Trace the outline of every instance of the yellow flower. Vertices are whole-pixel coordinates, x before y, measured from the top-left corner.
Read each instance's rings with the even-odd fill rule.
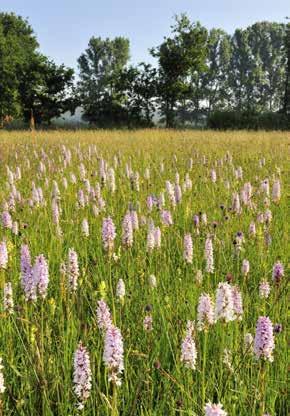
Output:
[[[13,251],[14,247],[14,245],[9,239],[6,244],[8,253],[9,254]]]
[[[107,291],[106,282],[103,280],[102,280],[99,285],[99,288],[98,289],[100,293],[101,297],[101,298],[105,298],[107,293]]]

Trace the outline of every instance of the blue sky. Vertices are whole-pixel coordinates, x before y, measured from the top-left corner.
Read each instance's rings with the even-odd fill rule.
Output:
[[[198,20],[208,28],[220,27],[231,33],[238,27],[244,27],[257,21],[266,20],[283,22],[285,17],[290,15],[290,0],[141,0],[9,0],[0,0],[0,11],[12,11],[28,19],[37,35],[41,51],[59,64],[64,63],[69,66],[77,68],[77,59],[87,45],[89,39],[92,35],[104,37],[126,36],[130,39],[131,49],[131,63],[137,63],[143,61],[154,62],[148,52],[148,48],[158,45],[162,40],[164,36],[169,34],[174,15],[184,12],[188,14],[192,21]]]

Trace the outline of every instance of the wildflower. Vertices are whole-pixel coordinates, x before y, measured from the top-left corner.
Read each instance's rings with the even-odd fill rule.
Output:
[[[143,324],[144,330],[149,332],[153,330],[153,319],[151,315],[146,315],[143,321]]]
[[[205,329],[209,326],[214,324],[214,316],[213,303],[211,298],[210,295],[206,294],[201,294],[199,298],[197,310],[197,327],[199,331]]]
[[[170,181],[166,181],[165,186],[166,186],[166,190],[172,205],[174,208],[176,205],[176,200],[175,195],[174,188],[171,182]]]
[[[268,317],[260,316],[257,322],[256,333],[254,343],[254,351],[257,358],[263,358],[272,362],[273,360],[272,354],[275,346],[274,341],[273,330],[273,326],[271,321]]]
[[[12,227],[12,232],[14,235],[18,235],[19,233],[19,229],[18,222],[16,221],[14,221]]]
[[[154,229],[150,229],[148,230],[147,239],[147,251],[149,252],[153,251],[153,250],[155,246],[155,238]]]
[[[210,237],[209,236],[206,240],[205,245],[205,251],[206,267],[206,271],[209,273],[213,273],[214,271],[214,263],[213,252],[213,248],[212,241]]]
[[[274,282],[276,283],[280,283],[281,280],[284,275],[284,269],[283,264],[279,261],[275,263],[273,267],[272,277]]]
[[[74,391],[80,403],[79,403],[78,407],[80,410],[84,408],[84,405],[90,395],[91,387],[91,381],[92,377],[91,375],[90,360],[89,355],[86,348],[82,344],[82,342],[80,342],[76,351],[74,354],[74,370],[73,377],[74,387]]]
[[[157,204],[157,205],[160,210],[163,206],[164,208],[165,203],[165,199],[164,192],[161,192],[158,199]]]
[[[227,416],[228,414],[222,408],[224,407],[220,404],[213,404],[209,402],[209,403],[206,404],[205,409],[205,416]]]
[[[109,253],[113,251],[115,236],[116,238],[115,226],[111,218],[110,217],[103,219],[102,231],[102,235],[103,243],[105,250],[109,252]]]
[[[101,299],[101,300],[98,301],[98,305],[96,313],[97,315],[97,323],[100,330],[105,331],[109,329],[112,325],[111,313],[105,301]]]
[[[149,277],[148,282],[149,280],[149,285],[151,288],[155,288],[157,285],[157,283],[155,275],[151,274]]]
[[[3,368],[4,368],[2,364],[2,357],[0,357],[0,394],[3,394],[4,393],[6,388],[4,383]]]
[[[121,386],[121,380],[120,376],[124,370],[123,353],[123,342],[121,333],[119,329],[112,325],[107,329],[105,337],[104,346],[103,360],[108,370],[108,380],[117,386]]]
[[[5,241],[1,241],[3,242],[0,242],[0,269],[6,269],[8,262],[8,253],[7,246]]]
[[[239,166],[235,171],[236,178],[238,179],[242,179],[243,177],[243,171],[241,166]]]
[[[281,197],[281,185],[279,180],[278,179],[274,181],[272,191],[272,198],[274,202],[278,203]]]
[[[200,220],[199,221],[199,216],[195,214],[193,217],[193,222],[196,228],[198,229]]]
[[[115,172],[113,168],[109,168],[108,171],[108,177],[107,175],[108,182],[107,180],[109,190],[114,193],[116,189],[115,176]]]
[[[239,195],[238,193],[234,193],[232,199],[232,208],[233,212],[237,213],[238,214],[242,213],[241,212],[240,200]]]
[[[117,283],[116,292],[116,296],[122,301],[124,299],[126,291],[125,290],[125,284],[123,280],[124,279],[119,279]]]
[[[190,264],[192,263],[193,257],[193,251],[192,238],[190,234],[189,233],[184,236],[184,252],[183,256],[185,261]]]
[[[123,220],[122,225],[122,243],[124,247],[128,247],[126,248],[132,247],[133,243],[133,228],[132,223],[131,216],[130,212],[127,212]]]
[[[265,180],[261,182],[261,184],[260,188],[262,192],[266,194],[266,196],[269,196],[270,192],[269,181],[270,180],[266,179]]]
[[[36,291],[36,284],[34,279],[33,278],[31,262],[29,247],[26,245],[22,245],[21,248],[21,284],[24,291],[26,300],[36,300],[37,296]]]
[[[242,266],[241,271],[244,276],[247,276],[250,270],[250,264],[248,260],[246,259],[244,259],[242,263]]]
[[[7,211],[3,211],[2,216],[2,223],[3,227],[8,229],[12,229],[13,223],[10,213]]]
[[[202,271],[201,270],[197,270],[195,277],[195,280],[197,284],[201,284],[203,279]]]
[[[138,230],[139,228],[139,224],[138,215],[136,211],[134,210],[133,209],[130,213],[131,217],[131,221],[133,229],[134,230]]]
[[[271,223],[272,219],[272,214],[271,210],[267,209],[264,214],[264,219],[266,224],[269,225]]]
[[[133,175],[133,189],[135,189],[138,193],[140,190],[140,186],[139,181],[140,177],[139,172],[136,171]]]
[[[233,321],[235,318],[233,299],[231,286],[227,283],[222,282],[218,284],[218,288],[216,294],[215,317],[216,320],[220,319],[225,321],[226,322]]]
[[[36,287],[37,288],[39,293],[42,298],[45,298],[47,294],[47,290],[49,281],[49,276],[48,265],[46,260],[43,254],[40,255],[35,258],[35,263],[32,269],[32,278]]]
[[[171,215],[170,211],[164,210],[162,210],[160,214],[162,223],[167,226],[169,226],[173,224],[172,216]]]
[[[151,212],[153,208],[154,204],[154,197],[151,195],[149,195],[146,200],[146,204],[149,211]]]
[[[190,178],[188,172],[185,177],[184,186],[184,190],[191,190],[192,188],[192,180]]]
[[[264,280],[261,281],[259,287],[259,294],[261,298],[263,298],[267,299],[269,297],[270,291],[271,290],[268,281],[264,279]]]
[[[158,248],[162,247],[161,246],[161,232],[160,227],[155,227],[154,232],[155,247]]]
[[[201,221],[205,226],[207,223],[207,214],[205,213],[201,213]]]
[[[210,173],[211,179],[212,182],[215,183],[217,179],[217,177],[216,172],[213,168]]]
[[[197,354],[195,342],[193,336],[193,329],[191,325],[188,325],[186,335],[181,345],[181,362],[183,362],[187,368],[189,368],[193,370],[196,368],[196,364]]]
[[[180,203],[182,198],[182,193],[180,185],[177,183],[175,186],[174,190],[174,194],[176,203]]]
[[[70,248],[68,254],[68,261],[66,267],[66,271],[68,280],[68,284],[71,291],[76,291],[77,289],[79,274],[78,256],[74,249]]]
[[[242,319],[243,312],[243,308],[241,292],[237,286],[232,286],[232,293],[233,307],[234,313],[237,319],[240,320]]]
[[[55,198],[53,198],[52,201],[52,217],[54,224],[58,225],[59,224],[60,212],[59,203],[57,199]]]
[[[7,313],[12,314],[13,312],[14,304],[13,299],[13,295],[12,286],[11,282],[6,282],[4,286],[4,311],[9,312]]]
[[[249,235],[254,237],[256,234],[256,226],[254,222],[251,222],[249,226]]]
[[[89,235],[89,226],[88,221],[85,217],[82,222],[82,232],[85,237],[88,237]]]

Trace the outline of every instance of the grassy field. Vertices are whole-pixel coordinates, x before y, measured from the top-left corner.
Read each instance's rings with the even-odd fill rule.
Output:
[[[0,380],[1,415],[78,415],[169,416],[173,415],[284,416],[288,414],[286,399],[287,352],[286,333],[286,284],[289,255],[287,196],[287,149],[290,142],[290,133],[275,133],[144,130],[136,132],[121,131],[51,132],[0,132],[1,179],[0,194],[2,223],[0,256],[1,292],[0,354],[2,361]],[[210,295],[213,313],[204,324],[198,306],[201,294]],[[257,320],[264,315],[270,318],[268,332],[256,335]],[[115,232],[104,228],[109,217],[114,224]],[[280,272],[272,269],[279,260],[284,267]],[[224,412],[216,410],[209,403],[222,404]],[[77,254],[78,270],[72,252]],[[104,315],[105,304],[111,313]],[[235,300],[234,292],[242,297]]]

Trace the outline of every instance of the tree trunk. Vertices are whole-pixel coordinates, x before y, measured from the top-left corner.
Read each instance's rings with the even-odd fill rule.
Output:
[[[33,131],[35,130],[35,120],[34,116],[33,109],[31,109],[30,116],[30,130]]]

